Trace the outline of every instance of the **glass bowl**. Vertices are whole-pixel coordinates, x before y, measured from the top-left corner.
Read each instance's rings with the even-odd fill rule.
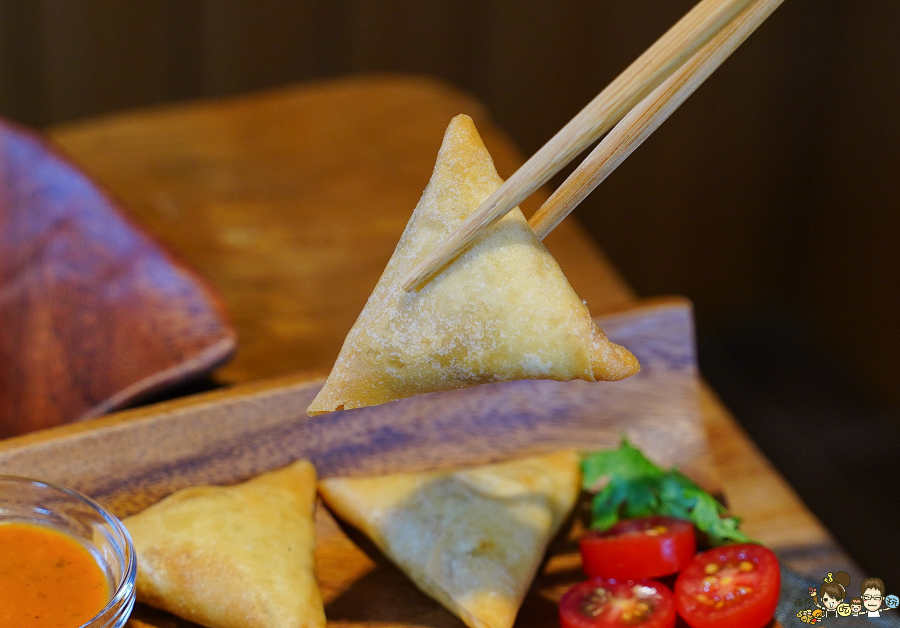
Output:
[[[93,500],[73,490],[55,484],[17,476],[0,475],[0,523],[25,523],[46,526],[67,534],[78,540],[89,550],[107,577],[112,595],[105,608],[80,628],[119,628],[124,626],[132,610],[135,599],[136,555],[130,536],[121,521]]]

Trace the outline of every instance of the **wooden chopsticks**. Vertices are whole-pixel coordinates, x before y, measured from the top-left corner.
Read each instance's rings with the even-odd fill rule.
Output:
[[[702,0],[662,36],[554,136],[496,191],[458,228],[421,261],[404,279],[403,286],[405,290],[417,289],[470,244],[484,228],[488,227],[527,197],[618,121],[633,107],[659,85],[677,68],[720,32],[724,26],[732,22],[754,0]],[[756,0],[757,4],[773,0]]]
[[[592,152],[538,210],[529,221],[537,236],[542,239],[554,228],[592,191],[680,106],[784,0],[755,0],[701,49],[639,103],[609,132]]]

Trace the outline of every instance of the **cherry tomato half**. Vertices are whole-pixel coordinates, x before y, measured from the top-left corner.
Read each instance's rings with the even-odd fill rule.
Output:
[[[763,546],[752,544],[739,544],[718,547],[699,554],[680,574],[675,585],[675,595],[678,612],[692,628],[717,628],[729,626],[739,626],[743,628],[761,628],[771,620],[778,602],[780,587],[780,571],[778,561],[774,553]]]
[[[590,531],[579,540],[584,572],[593,577],[598,577],[634,580],[659,577],[676,573],[690,563],[696,551],[696,543],[693,524],[688,521],[672,518],[655,516],[621,521],[606,531]]]
[[[651,580],[635,583],[595,578],[575,585],[563,595],[560,604],[560,616],[561,628],[614,628],[626,626],[644,628],[673,628],[676,618],[673,593],[662,583]]]

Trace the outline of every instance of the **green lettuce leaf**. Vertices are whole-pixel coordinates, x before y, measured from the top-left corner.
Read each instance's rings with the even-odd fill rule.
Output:
[[[641,451],[624,439],[618,449],[588,453],[582,459],[583,489],[596,492],[592,502],[592,528],[603,530],[610,528],[621,519],[626,519],[659,515],[689,520],[716,545],[728,543],[746,542],[750,540],[739,528],[740,519],[728,515],[727,510],[713,497],[675,469],[664,471],[644,456]]]

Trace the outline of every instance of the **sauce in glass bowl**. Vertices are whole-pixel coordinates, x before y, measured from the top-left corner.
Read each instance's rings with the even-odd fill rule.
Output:
[[[90,551],[75,538],[47,526],[27,523],[0,523],[0,626],[15,626],[19,628],[67,628],[80,626],[88,622],[105,607],[111,596],[108,578]]]
[[[23,477],[0,475],[0,628],[123,628],[132,610],[135,598],[136,558],[130,537],[122,522],[96,502],[75,491],[59,485]]]

